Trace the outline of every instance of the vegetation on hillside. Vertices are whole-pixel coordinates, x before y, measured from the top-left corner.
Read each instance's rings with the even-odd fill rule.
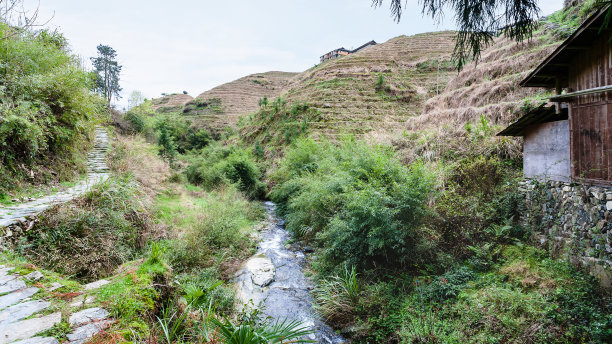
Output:
[[[79,63],[78,59],[69,52],[66,39],[58,32],[45,30],[37,32],[17,31],[6,24],[0,22],[0,34],[3,38],[0,42],[0,61],[2,65],[2,74],[0,81],[0,198],[6,197],[7,192],[31,183],[35,184],[69,179],[84,170],[84,155],[95,121],[100,118],[105,111],[101,100],[91,92],[92,78]]]

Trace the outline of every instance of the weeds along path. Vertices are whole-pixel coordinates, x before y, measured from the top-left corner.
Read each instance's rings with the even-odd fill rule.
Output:
[[[345,343],[344,339],[335,333],[316,313],[313,307],[314,302],[310,294],[313,286],[303,273],[303,267],[305,263],[305,255],[302,251],[286,247],[285,243],[290,239],[290,234],[284,229],[284,221],[275,215],[276,204],[266,201],[265,207],[268,218],[266,228],[262,233],[257,254],[250,258],[236,274],[236,280],[238,295],[241,303],[257,307],[263,316],[279,320],[299,321],[316,331],[308,339],[313,340],[318,343],[333,344]]]
[[[95,134],[94,148],[88,153],[87,168],[87,175],[85,179],[80,181],[74,186],[66,190],[52,194],[13,206],[0,207],[0,227],[8,226],[20,222],[25,222],[26,218],[34,216],[52,206],[56,204],[67,202],[84,193],[91,189],[92,186],[107,179],[110,173],[105,161],[105,155],[108,149],[109,140],[107,133],[103,127],[96,127]]]

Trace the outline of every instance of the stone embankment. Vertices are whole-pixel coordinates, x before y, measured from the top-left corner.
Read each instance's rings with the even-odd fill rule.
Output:
[[[65,287],[59,283],[46,283],[46,287],[41,283],[46,278],[38,270],[24,276],[11,272],[15,269],[10,267],[0,266],[0,294],[5,294],[0,297],[0,344],[59,344],[58,340],[50,335],[50,330],[65,321],[70,327],[70,333],[66,335],[68,344],[82,344],[96,334],[108,327],[112,322],[107,311],[98,307],[84,308],[89,302],[76,299],[61,313],[50,299],[37,298],[41,291],[53,292],[60,291]],[[84,290],[91,290],[104,285],[104,280],[84,286]]]
[[[91,189],[94,185],[107,179],[110,174],[105,158],[109,142],[107,133],[103,127],[97,127],[95,131],[96,135],[93,149],[88,153],[87,170],[87,174],[86,178],[80,181],[74,186],[66,190],[35,199],[12,206],[0,207],[0,228],[5,227],[0,236],[0,249],[4,249],[4,244],[7,240],[23,231],[27,231],[31,229],[35,222],[36,215],[49,208],[54,205],[69,201],[83,194]]]
[[[612,288],[612,188],[593,186],[574,183],[551,182],[545,183],[534,181],[525,181],[521,187],[521,191],[525,194],[526,206],[522,221],[527,225],[536,230],[537,244],[549,251],[553,257],[567,259],[576,265],[585,267],[593,275],[597,277],[603,287],[608,289]]]

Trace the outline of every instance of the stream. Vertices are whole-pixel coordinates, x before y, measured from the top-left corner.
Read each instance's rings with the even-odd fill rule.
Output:
[[[107,179],[110,173],[105,161],[105,157],[108,147],[108,138],[106,130],[102,127],[96,127],[95,132],[94,148],[88,153],[87,166],[87,175],[85,179],[79,181],[74,186],[62,191],[15,205],[0,207],[0,227],[8,226],[21,221],[24,222],[26,217],[33,216],[43,211],[56,204],[67,202],[84,193],[91,189],[92,186]]]
[[[266,228],[262,231],[257,253],[247,261],[236,275],[236,284],[239,298],[244,305],[252,302],[254,306],[258,307],[263,316],[281,320],[298,320],[315,331],[308,339],[321,343],[330,344],[344,343],[347,341],[334,332],[314,311],[312,298],[309,291],[313,289],[312,282],[304,275],[303,271],[306,261],[304,252],[293,248],[286,248],[285,244],[291,237],[284,227],[284,221],[276,216],[276,205],[271,202],[265,202],[265,208],[268,219]]]

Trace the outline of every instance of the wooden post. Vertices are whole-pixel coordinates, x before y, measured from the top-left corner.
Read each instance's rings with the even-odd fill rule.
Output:
[[[555,81],[555,87],[556,95],[561,95],[562,90],[560,84],[560,79],[557,77]],[[556,114],[560,114],[561,112],[561,107],[560,102],[555,102],[555,110]]]

